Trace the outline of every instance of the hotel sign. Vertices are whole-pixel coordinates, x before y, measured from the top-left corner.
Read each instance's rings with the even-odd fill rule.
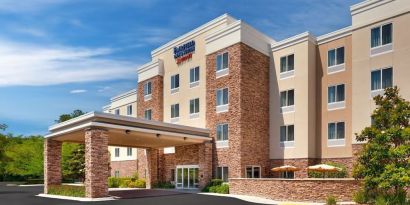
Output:
[[[180,64],[192,58],[192,54],[194,53],[195,49],[195,41],[193,40],[191,41],[186,43],[180,46],[174,47],[174,59],[175,59],[177,64]]]

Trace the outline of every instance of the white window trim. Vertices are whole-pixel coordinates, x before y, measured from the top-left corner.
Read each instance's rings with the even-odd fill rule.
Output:
[[[337,138],[337,123],[343,122],[344,124],[344,138],[338,139],[329,139],[329,126],[327,125],[327,146],[330,147],[340,147],[345,146],[346,136],[346,121],[336,121],[334,122],[330,122],[327,124],[333,123],[335,124],[335,135]]]
[[[114,156],[115,158],[119,158],[120,156],[120,148],[115,148],[114,151]],[[118,156],[117,153],[117,149],[118,151]]]
[[[280,80],[284,80],[286,79],[293,78],[295,75],[295,70],[293,70],[289,71],[282,72],[278,75],[280,75]]]
[[[290,124],[288,125],[283,125],[279,127],[279,135],[280,147],[285,148],[294,148],[295,138],[295,129],[294,132],[294,136],[292,141],[281,141],[280,136],[280,127],[285,126],[286,128],[286,138],[288,138],[288,127],[293,125],[294,127],[294,124]]]
[[[120,115],[120,109],[118,108],[114,110],[114,114],[119,115]],[[118,111],[118,112],[117,113],[117,111]]]
[[[228,166],[217,166],[217,171],[219,167],[220,169],[221,167],[221,180],[223,180],[225,175],[224,170],[225,167],[228,169],[228,173],[227,174],[229,175],[229,167]],[[229,182],[229,177],[228,175],[227,178]]]
[[[387,45],[392,45],[393,43],[393,22],[387,22],[382,24],[381,24],[377,26],[371,27],[370,30],[370,46],[371,50],[374,49],[386,46]],[[383,37],[382,27],[386,25],[389,25],[387,24],[392,24],[392,42],[387,44],[382,45]],[[375,47],[371,47],[371,40],[372,42],[371,35],[371,31],[375,28],[380,28],[380,45]]]
[[[280,67],[279,70],[280,76],[283,76],[280,74],[283,74],[293,72],[294,74],[295,68],[295,54],[293,53],[291,53],[286,55],[281,57],[280,57],[279,61],[281,61],[282,58],[285,57],[286,61],[286,69],[288,70],[281,72]],[[293,55],[294,57],[294,66],[293,70],[290,70],[289,72],[288,67],[288,57],[290,56]],[[294,76],[289,76],[284,78],[280,77],[280,79],[284,79],[289,78]]]
[[[172,81],[173,77],[175,80],[175,76],[179,75],[177,76],[179,76],[178,79],[180,78],[179,74],[175,74],[171,76],[171,82],[170,80],[171,84],[171,91],[170,89],[171,94],[174,94],[179,92],[179,90],[180,86],[173,88],[172,87],[172,83],[173,79]],[[178,83],[180,83],[179,81]],[[174,83],[175,85],[175,82]]]
[[[144,112],[144,119],[147,120],[152,120],[152,109],[150,107],[149,109],[145,109]],[[146,116],[146,112],[149,111],[150,109],[150,114],[151,116],[150,117],[151,119],[147,119]]]
[[[144,101],[147,101],[151,99],[152,97],[152,82],[150,81],[148,82],[146,82],[143,86],[144,97]],[[147,94],[145,94],[145,86],[149,84],[151,84],[151,92]]]
[[[371,98],[372,98],[378,95],[382,95],[384,94],[383,83],[383,70],[385,69],[389,69],[391,68],[393,72],[392,79],[392,84],[394,87],[394,73],[393,66],[389,66],[389,67],[380,68],[371,70],[370,75],[370,83],[372,83],[371,78],[371,76],[372,72],[376,71],[380,71],[381,87],[380,89],[372,90],[371,90],[370,97]],[[371,85],[370,84],[370,89],[371,89]]]
[[[329,87],[335,87],[335,98],[337,98],[337,86],[342,85],[344,85],[344,100],[342,101],[329,102],[329,91],[327,91],[327,107],[328,111],[338,110],[340,109],[344,109],[346,105],[346,84],[342,83],[340,84],[329,85],[328,88],[329,90]]]
[[[199,100],[199,98],[194,98],[195,99],[190,99],[189,104],[189,113],[190,119],[200,118],[199,117],[200,109],[200,104],[199,106],[200,101],[198,104],[198,112],[190,113],[190,104],[192,100],[196,100],[197,99]],[[195,107],[194,110],[195,112]]]
[[[133,114],[133,110],[132,105],[127,105],[127,115],[130,116]],[[131,107],[131,113],[129,113],[129,107]]]
[[[218,140],[216,137],[215,143],[216,141],[216,148],[228,148],[229,146],[229,127],[228,123],[219,123],[221,124],[217,124],[216,127],[216,132],[218,127],[218,126],[222,126],[226,124],[228,127],[228,139],[226,140]],[[217,137],[217,135],[215,136]]]
[[[250,179],[256,179],[253,177],[254,173],[254,168],[257,167],[259,168],[259,177],[257,178],[261,178],[261,173],[262,169],[261,171],[261,166],[257,165],[246,165],[245,168],[245,174],[247,174],[247,169],[248,167],[252,167],[252,178]]]
[[[223,52],[223,53],[218,54],[217,56],[221,55],[222,57],[222,66],[223,64],[223,55],[226,53],[227,53],[228,57],[228,67],[226,68],[220,69],[222,70],[217,70],[216,73],[216,78],[219,78],[225,76],[229,74],[229,69],[230,65],[229,67],[230,63],[229,52]]]
[[[191,82],[191,78],[189,82],[190,88],[192,88],[198,86],[199,84],[200,79],[199,79],[195,81]],[[195,75],[195,70],[197,67],[193,67],[195,68],[192,68],[188,71],[191,72],[191,70],[194,70],[194,77]],[[198,69],[199,75],[200,73],[200,69],[198,65]],[[190,72],[189,75],[190,77]]]
[[[228,102],[227,104],[217,105],[216,108],[216,113],[221,113],[229,111],[229,88],[225,87],[226,88],[217,89],[216,92],[216,100],[218,100],[217,98],[218,94],[217,96],[218,91],[221,91],[222,93],[223,96],[223,90],[226,89],[228,90]]]
[[[286,103],[288,100],[288,91],[293,90],[294,92],[294,103],[293,105],[289,105],[280,107],[280,113],[282,114],[291,113],[295,112],[295,89],[288,89],[288,90],[284,90],[280,92],[279,93],[279,106],[280,104],[281,98],[280,94],[281,92],[285,92],[286,91]]]
[[[345,53],[346,55],[346,49],[344,48],[344,62],[339,64],[336,62],[337,60],[337,49],[344,47],[346,47],[344,46],[340,46],[332,49],[329,49],[327,53],[327,57],[328,61],[327,62],[327,66],[328,70],[335,67],[342,66],[343,64],[343,69],[344,71],[344,67],[346,59]],[[335,51],[335,59],[336,64],[331,66],[329,66],[329,51],[330,51],[333,50]],[[338,72],[340,72],[339,70]],[[334,73],[333,71],[332,73]]]

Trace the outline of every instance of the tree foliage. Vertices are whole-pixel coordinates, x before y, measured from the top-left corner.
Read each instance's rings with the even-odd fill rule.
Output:
[[[74,118],[82,115],[85,114],[83,111],[76,109],[78,110],[74,110],[72,113],[68,114],[64,114],[60,115],[60,116],[58,120],[54,120],[58,123],[60,123]]]
[[[410,187],[410,129],[409,125],[410,113],[410,102],[400,97],[398,87],[387,88],[383,96],[376,96],[374,100],[377,107],[372,114],[372,125],[364,129],[360,134],[356,134],[357,141],[367,142],[358,156],[357,164],[355,166],[354,173],[354,177],[363,179],[364,183],[364,191],[369,197],[374,199],[378,195],[397,195],[404,192],[406,188]]]
[[[0,130],[4,130],[2,131],[6,130],[8,126],[5,124],[0,124]]]

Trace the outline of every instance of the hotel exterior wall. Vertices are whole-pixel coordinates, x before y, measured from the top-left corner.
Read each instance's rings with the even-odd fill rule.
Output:
[[[317,75],[318,79],[317,94],[318,101],[317,106],[318,137],[318,156],[322,158],[337,158],[352,157],[352,148],[351,144],[352,138],[351,125],[352,91],[351,83],[352,73],[352,35],[341,38],[319,45],[318,44],[317,69],[318,67]],[[344,120],[345,124],[345,146],[338,146],[328,147],[328,122],[339,122]],[[345,84],[345,108],[334,110],[328,110],[328,86],[337,85],[339,84]],[[345,70],[340,72],[328,74],[328,50],[343,47],[344,47],[345,58],[345,62],[344,64]]]
[[[389,67],[393,67],[393,85],[397,85],[400,89],[400,94],[406,99],[410,100],[410,89],[409,85],[410,71],[409,67],[410,63],[409,52],[410,54],[410,42],[407,37],[410,36],[410,30],[407,28],[410,23],[410,13],[406,13],[395,17],[388,19],[354,30],[352,34],[352,100],[352,137],[354,133],[358,133],[365,127],[370,125],[371,121],[370,115],[375,108],[376,108],[370,94],[371,90],[370,84],[371,80],[371,71],[377,69]],[[370,32],[373,27],[391,22],[393,25],[393,49],[391,52],[382,54],[377,56],[370,56]],[[354,136],[351,142],[356,143]]]
[[[163,122],[170,122],[171,116],[171,105],[179,103],[179,113],[180,115],[178,124],[196,127],[205,128],[206,124],[205,120],[206,116],[206,70],[205,45],[205,36],[206,36],[226,26],[225,22],[193,38],[187,39],[180,44],[182,44],[191,40],[195,40],[195,51],[192,56],[192,59],[186,61],[178,65],[174,57],[173,47],[170,49],[153,57],[153,59],[162,59],[164,64],[164,100],[163,107],[164,113]],[[200,98],[199,118],[190,119],[189,114],[189,105],[190,99]],[[190,69],[199,66],[200,72],[200,78],[198,86],[190,88]],[[171,75],[179,74],[180,85],[178,93],[171,94]]]
[[[150,109],[152,110],[152,120],[161,121],[163,120],[163,86],[163,76],[158,75],[156,76],[151,78],[144,81],[138,83],[138,97],[137,116],[141,118],[144,118],[145,110]],[[144,84],[148,82],[152,82],[152,96],[150,100],[145,101],[144,98]]]
[[[311,158],[315,157],[315,101],[315,77],[316,73],[315,58],[315,44],[307,40],[300,43],[273,52],[273,65],[270,76],[270,159],[277,159]],[[290,113],[280,113],[280,91],[294,89],[294,99],[295,111]],[[280,126],[285,125],[290,125],[295,124],[294,147],[286,148],[280,146]],[[280,58],[294,53],[294,77],[284,79],[280,79]]]
[[[113,161],[117,161],[132,160],[136,160],[137,158],[137,148],[132,148],[132,155],[130,156],[127,155],[127,147],[118,147],[110,146],[108,147],[110,154],[110,160]],[[120,153],[119,157],[116,157],[115,154],[115,149],[118,148],[120,149]]]

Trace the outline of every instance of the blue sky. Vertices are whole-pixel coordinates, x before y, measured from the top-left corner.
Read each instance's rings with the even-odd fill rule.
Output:
[[[171,40],[214,18],[226,13],[243,20],[276,40],[280,40],[305,31],[310,31],[317,36],[347,26],[351,24],[349,6],[361,1],[359,0],[230,0],[217,0],[201,1],[181,0],[177,1],[141,0],[35,0],[28,1],[0,0],[0,122],[8,125],[7,132],[26,135],[47,133],[47,129],[61,113],[69,113],[75,109],[86,111],[101,110],[102,106],[108,103],[110,97],[137,87],[136,68],[150,60],[150,51]]]

